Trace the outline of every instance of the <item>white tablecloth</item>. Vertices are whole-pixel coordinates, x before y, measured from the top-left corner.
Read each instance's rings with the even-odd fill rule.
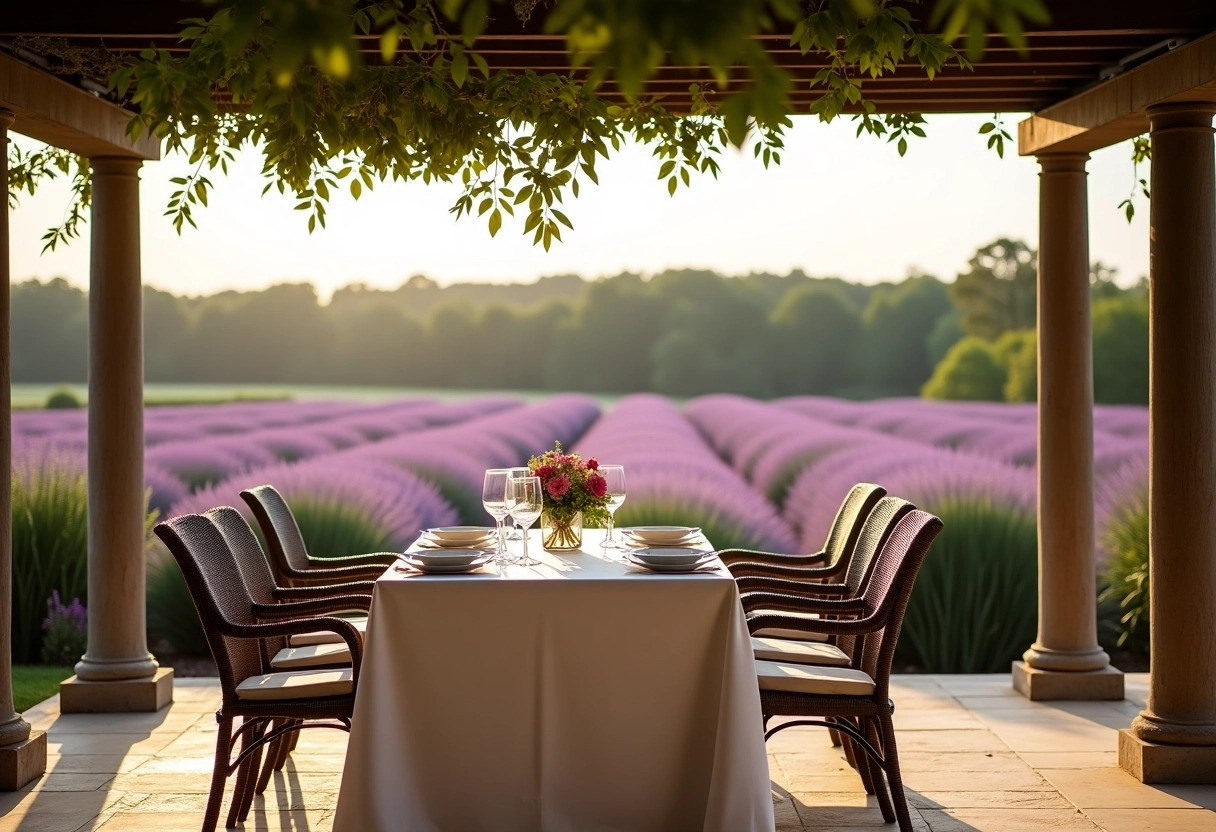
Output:
[[[722,832],[772,832],[774,819],[752,650],[735,586],[728,574],[659,575],[596,556],[603,532],[586,531],[583,552],[561,555],[543,552],[535,529],[528,548],[543,566],[491,568],[484,574],[445,576],[406,575],[391,569],[376,583],[365,643],[365,654],[334,827],[339,832],[572,832],[716,830]]]

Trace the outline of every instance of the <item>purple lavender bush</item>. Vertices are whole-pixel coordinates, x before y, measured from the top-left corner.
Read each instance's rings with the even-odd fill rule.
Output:
[[[64,604],[56,588],[47,601],[47,616],[43,621],[42,662],[49,665],[71,665],[80,659],[87,647],[87,611],[78,597],[74,597],[70,604]]]
[[[777,549],[789,552],[795,543],[793,534],[776,510],[720,459],[689,420],[664,397],[643,394],[624,398],[611,413],[601,418],[573,449],[604,464],[623,464],[626,470],[627,498],[616,518],[620,525],[674,524],[700,527],[715,546]]]

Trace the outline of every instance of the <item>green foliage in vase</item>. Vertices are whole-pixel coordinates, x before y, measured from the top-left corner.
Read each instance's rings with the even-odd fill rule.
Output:
[[[451,211],[484,218],[492,236],[518,212],[523,233],[548,249],[573,224],[560,205],[597,177],[596,163],[631,139],[652,147],[668,193],[690,184],[693,175],[716,174],[721,150],[749,142],[765,166],[781,162],[783,128],[789,127],[791,78],[762,46],[758,35],[789,32],[789,45],[825,64],[813,79],[810,112],[826,122],[852,111],[862,132],[885,138],[904,155],[910,138],[924,135],[923,119],[915,113],[879,114],[865,95],[865,83],[913,63],[931,79],[951,62],[965,68],[983,53],[986,32],[999,31],[1017,48],[1025,49],[1024,22],[1047,20],[1042,0],[936,0],[927,22],[914,18],[915,7],[889,0],[711,0],[701,3],[620,3],[607,0],[517,0],[507,12],[507,0],[220,0],[210,17],[183,21],[182,51],[149,47],[117,68],[108,80],[118,95],[140,111],[130,124],[131,136],[154,135],[197,165],[190,175],[178,178],[167,212],[179,232],[209,200],[211,170],[225,171],[237,148],[251,142],[264,152],[267,187],[294,194],[311,230],[324,225],[330,194],[346,188],[355,199],[384,180],[459,181],[463,189]],[[565,35],[571,66],[590,72],[492,72],[479,47],[491,17],[512,12],[522,20],[544,12],[543,30]],[[75,235],[89,201],[87,164],[53,149],[13,159],[8,192],[33,191],[38,182],[56,174],[71,176],[75,190],[69,221],[47,233],[49,247]],[[708,67],[713,81],[689,87],[690,112],[673,112],[644,95],[645,83],[664,63]],[[356,39],[379,38],[380,60],[364,63]],[[614,80],[626,97],[617,104],[598,94],[603,81]],[[950,43],[965,36],[967,58]]]

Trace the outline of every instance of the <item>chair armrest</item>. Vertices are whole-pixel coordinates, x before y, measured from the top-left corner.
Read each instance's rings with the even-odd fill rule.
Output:
[[[822,580],[835,577],[840,570],[837,566],[827,567],[755,561],[736,561],[727,565],[728,569],[735,578],[752,577],[774,577],[805,582]]]
[[[262,639],[295,635],[319,631],[332,632],[342,638],[350,650],[352,663],[352,678],[356,687],[358,682],[363,654],[362,636],[354,625],[340,618],[321,616],[312,616],[277,622],[253,624],[238,624],[222,620],[217,628],[223,636],[246,639]]]
[[[341,567],[365,567],[380,566],[387,567],[393,565],[399,558],[398,553],[378,552],[364,554],[336,557],[319,557],[309,556],[309,569],[325,569]]]
[[[324,615],[353,610],[366,612],[370,609],[371,597],[366,595],[341,595],[315,599],[269,604],[254,603],[252,607],[254,615],[259,618],[279,619],[306,616]]]
[[[316,568],[305,570],[291,570],[287,575],[292,582],[304,585],[326,585],[339,584],[354,581],[373,581],[380,577],[389,565],[368,565],[366,566],[344,566],[328,568]]]
[[[740,594],[759,592],[772,592],[804,598],[816,598],[847,595],[849,588],[844,584],[813,583],[776,577],[754,576],[746,576],[735,579]]]
[[[813,614],[824,616],[846,616],[855,617],[864,613],[864,602],[861,598],[839,599],[831,599],[811,598],[771,592],[749,592],[739,598],[746,613],[751,614],[758,610],[776,610],[780,611]]]
[[[717,555],[728,567],[734,563],[746,562],[779,565],[811,567],[824,562],[826,555],[823,551],[807,554],[788,554],[734,548],[718,550]]]
[[[766,629],[776,628],[829,636],[860,635],[876,631],[884,627],[885,621],[875,616],[859,619],[808,619],[784,615],[776,612],[753,615],[746,620],[750,634]]]
[[[374,587],[374,581],[358,581],[339,584],[313,585],[298,587],[276,587],[273,591],[274,598],[279,601],[307,600],[346,595],[371,595]]]

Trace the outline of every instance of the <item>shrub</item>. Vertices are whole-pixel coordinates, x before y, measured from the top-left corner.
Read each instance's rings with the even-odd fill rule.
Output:
[[[48,397],[45,404],[45,409],[77,409],[82,407],[82,402],[73,391],[67,388],[59,388],[51,392]]]
[[[87,611],[78,597],[73,599],[69,606],[62,603],[58,590],[54,590],[47,602],[47,616],[42,625],[44,633],[42,647],[42,660],[45,665],[72,665],[84,654],[87,645]]]
[[[150,638],[167,642],[175,654],[193,656],[210,656],[210,649],[184,578],[174,559],[166,554],[164,558],[150,566],[147,581],[147,625]]]
[[[935,369],[932,376],[922,389],[922,395],[928,399],[999,401],[1004,400],[1004,388],[1006,381],[1006,369],[990,343],[976,336],[968,336],[954,345]]]

